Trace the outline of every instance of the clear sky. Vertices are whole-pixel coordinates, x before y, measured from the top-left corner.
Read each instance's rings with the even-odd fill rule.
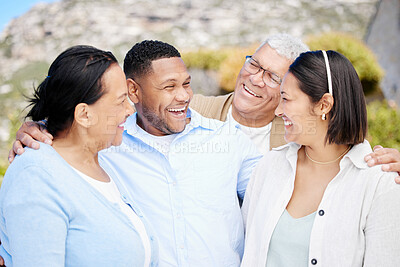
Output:
[[[58,0],[0,0],[0,31],[2,31],[10,20],[23,14],[26,12],[33,6],[37,3],[42,2],[54,2]]]

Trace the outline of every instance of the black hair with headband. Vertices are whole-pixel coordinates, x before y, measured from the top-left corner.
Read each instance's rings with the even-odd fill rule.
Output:
[[[289,72],[293,74],[297,80],[300,88],[304,93],[308,95],[313,104],[317,104],[321,99],[325,93],[329,93],[329,88],[328,73],[331,73],[332,87],[332,93],[334,100],[333,106],[329,113],[327,118],[329,122],[326,139],[329,143],[354,145],[363,142],[365,138],[367,130],[367,116],[365,100],[362,86],[359,78],[352,64],[346,57],[339,53],[331,50],[326,52],[328,64],[327,65],[322,51],[313,51],[302,53],[289,68]]]

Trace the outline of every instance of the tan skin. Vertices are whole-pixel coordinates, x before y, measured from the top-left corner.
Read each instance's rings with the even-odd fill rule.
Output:
[[[112,64],[102,76],[102,85],[105,91],[101,98],[94,103],[90,105],[83,103],[78,104],[75,108],[74,116],[74,120],[71,127],[58,134],[53,141],[53,147],[70,165],[94,179],[105,182],[109,182],[110,180],[106,172],[100,166],[98,160],[98,152],[112,145],[119,145],[122,140],[123,129],[120,125],[134,112],[127,99],[127,88],[122,70],[117,64]]]
[[[341,156],[349,147],[346,145],[326,144],[325,139],[328,127],[328,120],[322,120],[322,114],[328,114],[333,105],[334,100],[330,94],[325,94],[317,104],[312,104],[308,96],[301,91],[298,87],[297,81],[292,74],[288,73],[285,76],[281,89],[281,100],[276,110],[276,115],[282,117],[285,122],[285,140],[288,142],[295,142],[303,145],[298,152],[298,156],[293,194],[287,206],[287,210],[292,217],[296,218],[300,218],[310,214],[317,210],[327,186],[338,173],[340,169],[339,164]],[[332,162],[324,165],[311,161],[305,154],[306,149],[309,156],[313,159],[324,162]]]
[[[299,150],[297,165],[296,176],[293,194],[287,206],[288,211],[292,217],[297,218],[303,217],[316,211],[322,199],[324,193],[327,186],[339,171],[339,164],[334,164],[326,166],[314,164],[307,159],[304,152],[304,147]]]
[[[254,127],[261,127],[266,125],[271,122],[275,115],[274,113],[279,101],[279,87],[271,89],[262,82],[261,73],[255,75],[251,75],[242,68],[237,80],[232,108],[232,115],[238,122],[244,125]],[[29,147],[36,149],[40,146],[36,140],[46,143],[51,144],[53,137],[42,127],[35,122],[25,122],[17,132],[16,139],[11,150],[10,150],[8,159],[11,164],[16,154],[21,155],[24,151],[23,144]],[[366,156],[365,159],[369,166],[382,165],[382,170],[398,172],[399,176],[396,178],[396,182],[400,184],[400,151],[390,148],[383,148],[380,146],[374,146],[374,152]],[[269,70],[281,77],[286,73],[291,62],[278,54],[266,44],[258,49],[253,55],[261,67]],[[243,92],[244,85],[263,98],[253,98]]]
[[[275,117],[274,111],[278,104],[280,99],[279,92],[279,86],[272,88],[265,84],[262,77],[263,72],[261,71],[255,74],[250,74],[243,66],[237,78],[232,107],[232,115],[235,120],[241,124],[250,127],[262,127],[270,123]],[[259,66],[274,73],[282,79],[292,62],[289,60],[281,56],[273,49],[269,45],[265,45],[256,50],[252,57]],[[255,96],[247,91],[249,90],[258,96]]]
[[[152,71],[144,76],[127,80],[129,97],[134,104],[138,114],[137,119],[138,125],[147,132],[156,136],[162,136],[182,132],[187,124],[190,120],[187,116],[187,112],[193,93],[190,84],[191,78],[182,59],[178,57],[164,58],[152,61]]]

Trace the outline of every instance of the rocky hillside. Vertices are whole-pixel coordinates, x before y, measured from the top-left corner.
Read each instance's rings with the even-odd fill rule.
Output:
[[[63,49],[75,44],[91,44],[104,49],[110,49],[121,55],[135,42],[145,39],[161,39],[172,43],[181,49],[203,46],[208,47],[218,47],[224,45],[246,45],[250,43],[259,42],[268,34],[282,31],[301,36],[332,30],[350,32],[359,37],[363,37],[371,17],[374,13],[376,0],[346,0],[332,1],[318,0],[314,1],[304,0],[243,0],[237,1],[225,0],[127,0],[66,0],[49,4],[38,4],[22,16],[12,21],[0,35],[0,75],[7,80],[16,71],[28,63],[36,61],[50,61]]]
[[[18,124],[17,119],[22,103],[20,94],[32,91],[32,86],[45,77],[48,65],[63,49],[76,44],[90,44],[103,49],[112,50],[120,60],[125,53],[135,42],[145,39],[157,39],[173,43],[179,50],[192,49],[200,47],[243,46],[260,42],[270,33],[285,32],[301,37],[331,30],[348,32],[362,39],[367,30],[369,22],[375,13],[377,0],[313,0],[190,0],[64,0],[49,4],[38,4],[25,14],[11,21],[0,36],[0,139],[3,149],[11,125],[10,120]]]

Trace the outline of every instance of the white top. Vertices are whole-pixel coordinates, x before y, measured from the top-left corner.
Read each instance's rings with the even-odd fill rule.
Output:
[[[138,233],[142,241],[144,247],[145,255],[144,267],[150,266],[151,258],[151,250],[150,241],[143,223],[133,209],[122,200],[121,195],[113,179],[109,176],[111,182],[105,182],[99,181],[90,177],[76,169],[71,166],[81,177],[97,190],[108,200],[112,203],[117,204],[120,208],[123,213],[128,217],[134,226]]]
[[[137,128],[137,134],[134,136],[142,137],[146,137],[146,144],[156,149],[163,154],[168,158],[168,155],[170,150],[170,146],[173,140],[176,138],[177,134],[172,134],[160,136],[157,136],[150,134],[142,129],[139,125]]]
[[[251,139],[258,149],[261,154],[264,154],[270,150],[270,135],[272,124],[272,122],[262,127],[251,127],[245,126],[241,124],[234,119],[232,115],[232,106],[231,106],[228,111],[227,118],[227,122],[232,123],[230,122],[240,125],[240,129]]]
[[[340,160],[340,171],[328,185],[318,208],[311,234],[309,253],[309,266],[339,266],[343,267],[372,266],[400,266],[400,186],[395,184],[394,179],[397,173],[389,173],[381,171],[381,166],[368,167],[364,160],[364,156],[372,151],[368,141],[355,146]],[[262,158],[255,170],[247,188],[242,210],[246,230],[245,249],[242,266],[264,266],[266,262],[271,236],[280,217],[291,197],[294,187],[297,159],[297,153],[301,146],[297,144],[291,143],[272,150]]]
[[[270,243],[267,258],[266,267],[285,266],[292,266],[301,267],[308,266],[308,255],[311,232],[316,212],[310,214],[300,218],[293,218],[286,209],[285,209],[278,222],[273,232]]]

